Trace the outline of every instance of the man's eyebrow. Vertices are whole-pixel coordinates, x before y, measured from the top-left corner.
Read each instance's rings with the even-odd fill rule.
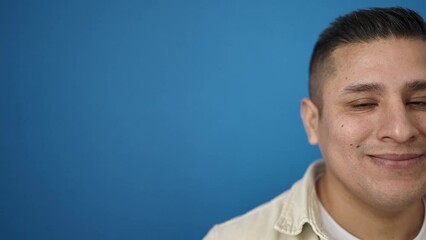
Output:
[[[384,90],[384,86],[380,84],[374,83],[358,83],[360,84],[355,84],[347,86],[343,89],[343,91],[342,95],[355,93],[370,92],[379,92]]]
[[[411,91],[415,91],[426,90],[426,80],[417,80],[406,84],[405,87],[407,90]]]

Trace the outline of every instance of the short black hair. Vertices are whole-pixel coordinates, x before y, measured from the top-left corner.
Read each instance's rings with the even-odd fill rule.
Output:
[[[419,14],[412,10],[399,7],[393,7],[391,8],[373,8],[354,11],[346,15],[338,17],[330,26],[323,31],[315,45],[311,58],[309,68],[309,95],[311,99],[321,112],[323,106],[322,97],[322,90],[325,80],[331,77],[335,70],[335,65],[330,58],[333,52],[338,48],[346,45],[358,43],[366,43],[375,40],[390,38],[417,39],[426,41],[426,24],[423,18]]]

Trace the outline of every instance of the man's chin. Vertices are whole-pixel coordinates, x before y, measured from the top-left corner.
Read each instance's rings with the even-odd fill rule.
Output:
[[[416,188],[399,183],[392,186],[384,186],[379,189],[372,189],[367,197],[366,201],[375,208],[383,210],[385,212],[397,212],[402,211],[419,203],[420,201],[426,193],[425,189]]]

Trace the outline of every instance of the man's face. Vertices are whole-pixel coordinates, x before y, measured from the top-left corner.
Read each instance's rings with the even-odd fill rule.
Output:
[[[327,167],[327,181],[331,189],[341,189],[335,194],[349,194],[376,208],[401,208],[417,201],[426,193],[426,42],[420,40],[387,39],[347,46],[336,49],[332,55],[336,68],[336,72],[332,79],[326,80],[323,90],[323,107],[321,118],[310,100],[304,100],[304,124],[307,129],[310,142],[319,146]],[[305,115],[310,111],[311,115]]]

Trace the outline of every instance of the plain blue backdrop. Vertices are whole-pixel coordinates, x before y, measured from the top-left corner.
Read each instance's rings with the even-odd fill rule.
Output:
[[[211,1],[140,1],[133,0],[11,1],[1,0],[0,8],[0,239],[201,239],[214,224],[243,213],[281,193],[302,176],[307,166],[320,156],[318,149],[308,144],[299,116],[300,99],[307,96],[307,71],[310,54],[319,33],[336,17],[358,8],[398,5],[413,8],[426,17],[426,3],[422,1]]]

